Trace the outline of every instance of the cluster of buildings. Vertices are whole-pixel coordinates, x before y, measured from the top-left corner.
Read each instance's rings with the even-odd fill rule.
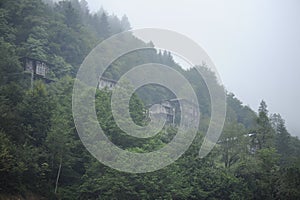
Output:
[[[171,100],[166,100],[159,102],[155,104],[157,106],[148,105],[148,113],[150,117],[155,115],[157,116],[161,116],[166,118],[166,124],[172,125],[176,125],[176,115],[178,112],[179,107],[179,103],[185,107],[185,112],[181,116],[187,120],[184,121],[190,121],[199,117],[196,105],[192,103],[186,99],[169,99]],[[49,76],[50,69],[53,65],[41,60],[27,57],[24,57],[19,60],[22,62],[25,73],[30,73],[33,81],[33,77],[38,77],[43,79],[47,82],[51,82],[54,81],[50,79]],[[98,83],[98,89],[103,89],[105,88],[111,90],[115,87],[117,82],[114,80],[103,77],[100,77]]]
[[[166,100],[156,103],[154,107],[153,104],[147,106],[148,110],[148,113],[150,117],[155,115],[159,117],[165,117],[166,119],[166,124],[171,125],[176,125],[176,124],[178,120],[176,120],[176,116],[180,116],[181,115],[176,115],[178,108],[179,103],[183,106],[185,107],[185,111],[181,116],[186,119],[183,121],[187,121],[191,122],[193,120],[198,118],[199,116],[197,105],[193,103],[186,99],[169,99],[171,100]],[[114,80],[102,77],[100,77],[98,83],[98,87],[100,90],[106,88],[110,90],[112,90],[115,86],[117,82]]]

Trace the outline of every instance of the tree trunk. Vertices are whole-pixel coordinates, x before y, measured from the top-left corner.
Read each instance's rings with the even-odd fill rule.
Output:
[[[60,161],[59,167],[56,180],[55,189],[54,193],[56,194],[57,193],[58,183],[61,171],[62,163],[62,158],[61,156]]]

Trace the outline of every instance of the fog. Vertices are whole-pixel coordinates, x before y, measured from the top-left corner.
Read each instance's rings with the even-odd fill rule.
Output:
[[[114,13],[120,17],[126,13],[133,28],[152,27],[170,29],[186,35],[202,46],[215,63],[226,89],[234,94],[245,104],[256,110],[262,98],[267,102],[270,113],[280,113],[285,120],[289,131],[293,135],[300,136],[300,126],[298,122],[298,113],[300,113],[300,94],[299,90],[300,82],[299,76],[300,56],[300,1],[296,0],[267,0],[263,1],[255,0],[242,1],[238,0],[197,0],[177,1],[165,0],[161,1],[155,0],[148,1],[132,0],[123,1],[111,0],[87,0],[91,11],[96,12],[102,5],[110,14]]]

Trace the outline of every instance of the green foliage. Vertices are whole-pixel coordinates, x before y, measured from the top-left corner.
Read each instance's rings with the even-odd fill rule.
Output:
[[[298,199],[300,195],[300,179],[299,158],[297,162],[298,163],[295,163],[290,166],[280,169],[279,174],[279,176],[277,182],[277,194],[283,198],[288,199]]]
[[[259,108],[258,113],[257,122],[257,126],[254,131],[253,140],[253,144],[252,144],[254,149],[258,149],[269,148],[274,146],[274,130],[272,127],[271,122],[268,116],[268,112],[266,103],[263,101],[262,101]]]
[[[27,193],[35,193],[39,198],[54,199],[299,199],[300,161],[300,140],[288,133],[283,119],[278,115],[269,116],[266,103],[262,102],[257,116],[249,107],[245,106],[232,94],[227,95],[228,102],[226,123],[220,140],[211,153],[203,159],[198,158],[199,149],[210,120],[210,96],[204,80],[194,67],[185,71],[176,63],[169,52],[150,49],[130,53],[113,62],[104,75],[108,78],[116,79],[136,65],[147,63],[159,63],[168,65],[184,75],[191,83],[199,100],[201,114],[200,129],[190,148],[174,163],[156,172],[141,174],[132,174],[120,172],[105,166],[92,157],[80,141],[72,116],[72,94],[75,75],[84,58],[97,43],[115,33],[130,29],[130,25],[125,15],[121,20],[102,9],[96,14],[89,13],[86,1],[73,0],[47,4],[40,0],[16,0],[12,1],[0,1],[0,167],[0,199],[4,193],[26,198]],[[116,125],[110,108],[111,90],[97,90],[95,98],[95,107],[100,125],[109,139],[121,148],[134,152],[149,152],[162,148],[171,141],[177,132],[177,127],[167,126],[155,136],[147,139],[141,139],[129,136]],[[132,120],[137,124],[142,126],[147,124],[146,106],[175,97],[167,88],[148,85],[137,90],[130,100],[129,110]],[[52,77],[56,82],[48,84],[36,79],[31,90],[30,85],[30,78],[23,70],[19,58],[27,56],[47,61],[52,64]],[[205,65],[200,67],[201,72],[217,91],[223,89],[218,83],[214,74]],[[146,44],[132,36],[128,45],[141,44],[146,47],[153,47],[152,43]]]
[[[248,149],[247,144],[249,144],[249,139],[246,134],[245,128],[242,124],[238,124],[232,123],[234,124],[226,124],[223,130],[223,134],[221,136],[219,140],[219,149],[221,156],[221,161],[225,163],[224,164],[225,168],[229,168],[231,167],[244,157],[248,153]]]

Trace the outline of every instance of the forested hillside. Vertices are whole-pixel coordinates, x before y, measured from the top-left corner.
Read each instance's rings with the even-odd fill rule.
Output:
[[[0,0],[0,175],[0,199],[30,198],[34,199],[300,199],[300,140],[288,133],[284,121],[279,114],[269,114],[265,101],[261,102],[259,110],[255,112],[241,102],[231,93],[227,93],[227,116],[222,135],[214,149],[207,157],[200,159],[198,153],[210,119],[210,99],[206,85],[194,68],[183,70],[173,59],[171,53],[150,49],[125,55],[111,65],[104,76],[116,80],[125,72],[135,65],[152,62],[169,65],[184,75],[191,83],[199,100],[201,115],[200,128],[194,142],[185,154],[174,163],[160,170],[151,173],[135,174],[120,172],[104,165],[95,159],[85,148],[79,138],[72,116],[72,96],[74,79],[82,61],[97,44],[112,35],[130,29],[130,25],[126,15],[120,19],[104,10],[91,14],[84,0],[61,1],[57,3],[39,0]],[[141,139],[130,137],[120,130],[113,119],[110,106],[111,90],[98,90],[96,94],[96,109],[99,121],[109,139],[115,144],[124,149],[135,152],[149,152],[165,146],[176,135],[176,127],[168,126],[153,138]],[[172,93],[159,86],[148,86],[138,90],[131,99],[130,104],[131,116],[136,123],[142,125],[147,123],[146,105],[173,98]],[[32,75],[25,73],[21,60],[22,56],[37,59],[53,64],[50,73],[52,81],[46,83],[44,79],[35,77],[31,88]],[[213,82],[215,87],[220,87],[213,73],[203,65],[200,70]],[[131,41],[141,43],[142,41],[132,36]],[[143,45],[153,47],[153,43]]]

